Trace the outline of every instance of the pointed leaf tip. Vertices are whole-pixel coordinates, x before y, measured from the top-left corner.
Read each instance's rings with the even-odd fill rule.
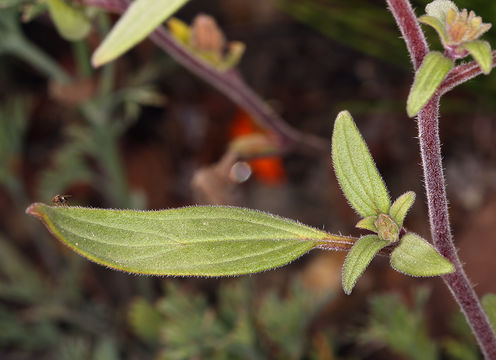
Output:
[[[343,290],[349,296],[358,279],[368,266],[373,258],[381,249],[390,244],[388,241],[382,240],[376,235],[366,235],[357,240],[348,254],[343,265],[342,282]]]
[[[396,223],[401,230],[404,220],[409,210],[413,204],[415,200],[416,196],[415,192],[411,191],[408,191],[396,199],[392,205],[389,213],[391,217]]]
[[[413,85],[410,91],[407,102],[407,112],[409,117],[413,117],[418,114],[431,98],[441,83],[445,78],[453,66],[453,61],[439,52],[430,52],[424,59],[416,74]]]
[[[332,138],[332,156],[333,164],[337,179],[345,196],[351,205],[360,216],[365,217],[378,215],[380,213],[388,213],[390,206],[390,201],[387,189],[377,169],[367,146],[348,111],[343,111],[338,114],[335,123]]]
[[[115,59],[143,40],[156,28],[189,0],[172,0],[162,1],[134,0],[123,15],[118,21],[107,36],[94,53],[91,60],[93,66],[96,67],[100,66]]]
[[[418,277],[427,277],[448,274],[454,272],[455,269],[452,263],[438,253],[436,249],[424,239],[413,233],[407,233],[401,238],[400,243],[393,251],[390,258],[391,266],[396,270],[407,275]]]

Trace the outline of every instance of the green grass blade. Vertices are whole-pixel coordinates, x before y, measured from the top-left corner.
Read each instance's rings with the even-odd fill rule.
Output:
[[[219,276],[253,273],[284,265],[304,254],[316,246],[327,242],[348,240],[350,239],[329,234],[291,220],[258,211],[240,208],[209,206],[189,207],[158,211],[147,211],[96,209],[79,207],[50,206],[36,202],[28,208],[27,213],[39,217],[51,233],[75,251],[93,261],[117,269],[135,273],[156,275]]]
[[[96,50],[92,58],[92,64],[96,67],[100,66],[115,59],[127,51],[145,38],[164,21],[185,4],[189,0],[135,0],[116,24],[100,46]]]
[[[351,206],[363,217],[373,216],[381,213],[388,214],[390,207],[390,199],[385,185],[376,167],[367,147],[356,126],[349,112],[343,111],[338,114],[334,125],[334,129],[332,139],[332,156],[335,173],[343,191]]]

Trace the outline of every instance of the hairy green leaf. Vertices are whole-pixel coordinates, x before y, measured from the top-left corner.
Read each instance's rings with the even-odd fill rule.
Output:
[[[344,291],[347,295],[351,294],[352,290],[358,279],[370,263],[373,258],[381,249],[390,244],[390,241],[381,240],[377,235],[367,235],[360,238],[353,246],[347,256],[343,266],[342,283]]]
[[[485,295],[484,295],[482,299],[482,304],[491,324],[495,332],[496,330],[496,294],[490,293]]]
[[[416,74],[414,82],[407,100],[407,112],[410,117],[416,116],[434,94],[438,87],[447,75],[453,66],[453,61],[439,52],[431,52],[426,55],[422,64]]]
[[[418,21],[422,23],[430,26],[435,29],[435,30],[438,34],[441,40],[444,44],[448,42],[448,40],[446,32],[444,23],[436,17],[427,15],[426,15],[419,17]]]
[[[362,218],[355,226],[355,227],[363,229],[372,231],[377,233],[377,229],[375,223],[378,217],[376,216],[369,216],[365,218]]]
[[[441,275],[451,273],[455,270],[453,265],[444,257],[438,253],[436,249],[424,239],[413,233],[407,233],[401,238],[400,243],[393,251],[390,258],[391,266],[396,270],[405,274],[420,277],[425,277]]]
[[[47,0],[49,11],[52,19],[60,35],[67,40],[74,41],[80,40],[87,36],[91,28],[91,23],[84,13],[82,9],[79,9],[63,0]]]
[[[366,144],[360,134],[349,112],[343,111],[338,114],[334,125],[334,129],[332,139],[332,156],[334,168],[337,178],[346,197],[353,208],[363,217],[373,216],[382,213],[388,214],[390,206],[390,199],[385,185],[374,163]]]
[[[413,204],[415,200],[416,194],[412,191],[408,191],[396,199],[392,205],[389,213],[391,217],[396,223],[400,229],[402,228],[405,216]]]
[[[146,0],[135,0],[116,24],[100,46],[97,48],[92,57],[92,63],[95,67],[100,66],[115,59],[127,51],[145,38],[164,21],[186,3],[189,0],[158,0],[154,1]]]
[[[318,245],[334,241],[341,242],[350,239],[329,234],[291,220],[258,211],[240,208],[208,206],[189,207],[158,211],[143,211],[100,209],[60,206],[50,206],[40,203],[35,203],[28,208],[27,212],[40,218],[54,235],[75,251],[93,261],[113,268],[136,273],[162,275],[224,276],[251,273],[273,268],[289,263]]]
[[[467,42],[461,46],[468,51],[479,65],[485,75],[490,74],[492,67],[492,57],[491,48],[490,44],[486,41],[478,40]]]

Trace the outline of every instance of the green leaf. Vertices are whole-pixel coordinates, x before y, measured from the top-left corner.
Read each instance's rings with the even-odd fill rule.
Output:
[[[396,270],[405,274],[420,277],[426,277],[446,274],[454,272],[454,267],[446,258],[439,254],[435,248],[424,239],[413,233],[407,233],[401,238],[400,243],[393,251],[390,258],[391,266]]]
[[[27,209],[27,213],[39,217],[45,224],[51,233],[75,251],[93,261],[117,269],[137,273],[157,275],[218,276],[253,273],[287,264],[318,245],[329,242],[350,239],[329,234],[291,220],[282,218],[258,211],[240,208],[228,207],[201,206],[157,211],[143,211],[100,209],[60,206],[50,206],[36,202]]]
[[[443,44],[446,44],[448,41],[447,35],[446,33],[445,26],[437,17],[425,15],[418,18],[418,21],[422,23],[430,26],[435,29],[435,30],[438,34]]]
[[[377,220],[377,216],[370,216],[360,220],[355,226],[356,227],[362,229],[369,230],[377,233],[377,229],[375,225],[375,221]]]
[[[347,295],[351,294],[352,290],[358,279],[370,263],[373,258],[381,249],[390,244],[390,241],[381,240],[377,235],[366,235],[357,240],[348,254],[344,263],[343,267],[342,284],[344,291]]]
[[[482,300],[482,304],[485,311],[494,330],[496,333],[496,294],[490,293],[483,296]]]
[[[407,112],[409,117],[416,116],[434,94],[438,87],[450,71],[454,62],[439,52],[431,52],[425,57],[421,66],[417,71],[414,82],[407,100]]]
[[[363,217],[373,216],[382,213],[388,213],[390,206],[390,199],[385,185],[377,169],[365,143],[348,111],[342,111],[338,115],[334,125],[334,129],[332,139],[332,156],[334,169],[339,183],[346,197],[353,208]]]
[[[52,19],[60,35],[67,40],[74,41],[80,40],[86,37],[91,29],[91,23],[84,13],[82,9],[77,8],[63,0],[47,0],[49,11]]]
[[[100,66],[117,58],[145,38],[164,21],[185,4],[189,0],[158,0],[154,1],[146,0],[134,0],[124,14],[118,21],[101,45],[97,48],[92,57],[92,64],[96,67]]]
[[[467,50],[471,54],[474,59],[479,65],[485,75],[490,74],[492,67],[492,61],[491,46],[487,41],[475,40],[468,42],[462,44],[461,47]]]
[[[411,191],[408,191],[396,199],[392,205],[389,214],[396,223],[401,230],[405,218],[407,213],[413,204],[415,200],[416,196],[415,192]]]

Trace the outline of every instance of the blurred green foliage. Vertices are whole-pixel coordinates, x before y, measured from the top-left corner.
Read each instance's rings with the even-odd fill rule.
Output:
[[[318,296],[304,288],[298,279],[293,280],[287,294],[283,296],[271,290],[259,298],[253,290],[249,278],[220,285],[218,290],[216,305],[210,304],[204,294],[190,294],[170,282],[166,288],[166,295],[153,304],[141,298],[134,301],[129,310],[129,321],[136,335],[150,346],[160,359],[301,359],[308,356],[312,349],[310,326],[314,318],[333,297],[329,294],[322,294]]]
[[[412,305],[408,306],[405,300],[396,294],[375,295],[370,300],[370,312],[367,326],[359,331],[357,338],[364,343],[374,343],[388,348],[392,352],[402,356],[406,359],[417,360],[436,360],[444,358],[443,354],[447,355],[449,359],[467,360],[480,359],[480,354],[470,329],[461,313],[456,313],[452,322],[453,336],[437,341],[429,335],[426,308],[429,292],[426,288],[419,288],[413,295]]]

